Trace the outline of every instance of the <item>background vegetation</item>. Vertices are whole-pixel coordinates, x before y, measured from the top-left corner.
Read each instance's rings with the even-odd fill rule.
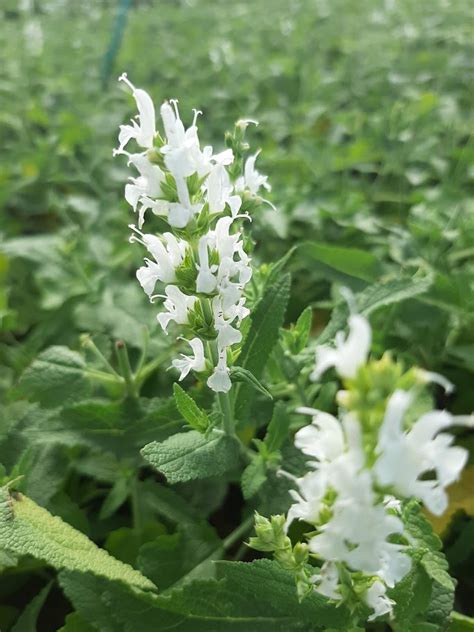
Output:
[[[391,349],[398,358],[444,374],[458,386],[449,401],[438,392],[438,405],[462,414],[474,410],[474,235],[472,113],[472,5],[468,0],[368,1],[340,0],[203,0],[146,2],[122,3],[122,18],[116,2],[58,0],[16,3],[7,1],[1,8],[0,157],[0,387],[1,391],[0,460],[5,480],[24,475],[17,488],[124,561],[140,566],[143,548],[161,537],[186,539],[186,520],[210,520],[200,536],[205,556],[179,568],[170,564],[170,585],[215,551],[240,520],[241,498],[238,486],[228,481],[168,487],[142,465],[138,449],[149,441],[164,439],[183,425],[171,397],[173,376],[166,371],[177,344],[157,331],[155,313],[134,278],[141,254],[127,242],[131,210],[122,198],[127,166],[111,157],[119,124],[134,113],[134,104],[114,80],[124,70],[156,100],[177,97],[184,117],[195,106],[203,111],[202,140],[217,145],[237,118],[257,118],[261,124],[249,134],[253,147],[261,147],[260,167],[270,178],[276,211],[264,211],[253,223],[254,261],[268,265],[298,246],[287,267],[294,275],[286,323],[293,323],[306,305],[313,305],[313,336],[329,337],[340,283],[369,298],[376,292],[385,297],[370,316],[375,332],[375,352]],[[469,466],[464,481],[456,488],[448,518],[434,525],[444,537],[445,551],[458,584],[456,609],[472,615],[473,500],[469,493],[474,472]],[[50,572],[27,557],[16,567],[0,556],[0,628],[8,631],[28,602],[49,582]],[[133,362],[145,367],[139,405],[124,398],[119,385],[103,377],[102,364],[85,336],[114,364],[114,342],[126,343]],[[54,585],[39,616],[39,629],[57,630],[72,607]],[[458,441],[469,447],[473,438],[465,433]],[[132,473],[141,465],[139,480]]]

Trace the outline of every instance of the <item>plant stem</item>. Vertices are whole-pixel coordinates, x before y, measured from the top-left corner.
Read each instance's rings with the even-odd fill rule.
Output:
[[[122,384],[123,386],[124,381],[122,377],[117,375],[117,376],[98,370],[90,368],[84,369],[84,374],[91,379],[96,380],[105,384]]]
[[[169,356],[170,354],[168,350],[162,354],[142,367],[137,373],[135,380],[135,384],[140,388],[143,383],[156,369],[160,367]]]
[[[248,532],[252,526],[254,522],[254,517],[252,514],[223,540],[222,546],[226,551],[231,548],[234,544],[240,540],[242,536]]]
[[[127,389],[128,394],[133,398],[137,398],[138,395],[133,374],[131,368],[128,354],[127,349],[123,341],[116,341],[116,349],[120,371],[125,382]]]
[[[229,393],[217,392],[217,400],[223,419],[223,427],[226,433],[231,436],[235,436],[233,408]],[[217,352],[217,348],[208,340],[208,351],[213,364],[216,365],[218,361]]]
[[[226,434],[234,436],[235,435],[234,422],[232,407],[229,394],[220,392],[217,395],[218,402],[222,413],[223,419],[223,426]]]
[[[89,349],[110,373],[117,377],[121,377],[96,345],[92,339],[88,334],[84,334],[86,335],[81,336],[81,343],[85,348]]]
[[[143,329],[143,344],[142,351],[139,358],[138,362],[135,368],[135,375],[138,376],[143,368],[146,358],[148,349],[149,341],[149,332],[146,326]]]
[[[309,403],[308,403],[306,394],[303,386],[301,382],[301,378],[299,375],[295,381],[295,384],[297,392],[301,400],[302,405],[307,407]]]

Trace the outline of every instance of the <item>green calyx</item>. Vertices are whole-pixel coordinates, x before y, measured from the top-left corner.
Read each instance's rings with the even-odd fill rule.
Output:
[[[211,304],[209,298],[201,298],[195,305],[193,309],[189,311],[188,318],[189,325],[193,332],[202,339],[207,340],[214,340],[217,336],[217,332],[214,326],[214,321]]]
[[[300,601],[313,590],[313,585],[311,581],[311,568],[308,563],[309,559],[309,551],[308,547],[305,543],[297,542],[293,548],[290,538],[285,533],[285,515],[277,515],[271,516],[270,520],[260,515],[256,511],[255,516],[255,527],[256,537],[251,537],[249,541],[249,546],[257,550],[268,552],[272,552],[276,561],[286,570],[290,572],[294,575],[298,597]]]
[[[374,461],[374,450],[377,442],[378,430],[382,424],[388,399],[397,389],[410,390],[419,384],[415,369],[405,371],[403,365],[393,359],[389,353],[385,353],[379,360],[370,360],[364,365],[360,367],[355,377],[351,379],[347,379],[343,382],[345,389],[339,393],[338,400],[340,405],[348,411],[355,413],[361,424],[365,451],[369,464]]]
[[[182,291],[189,294],[193,294],[195,292],[196,280],[198,273],[194,259],[194,257],[191,249],[187,249],[183,261],[180,266],[177,267],[175,271],[176,278],[176,282]]]

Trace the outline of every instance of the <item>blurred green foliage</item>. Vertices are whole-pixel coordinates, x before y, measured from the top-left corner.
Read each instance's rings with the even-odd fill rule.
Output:
[[[147,89],[156,101],[178,97],[184,118],[193,106],[204,111],[202,141],[219,145],[226,129],[238,118],[257,118],[261,124],[249,134],[254,148],[262,147],[260,167],[273,184],[271,199],[278,210],[267,209],[253,221],[254,261],[270,264],[298,245],[288,266],[294,276],[287,320],[292,323],[309,303],[313,308],[313,335],[324,329],[337,298],[336,289],[341,283],[366,296],[372,285],[380,286],[384,301],[371,318],[375,332],[374,351],[389,349],[404,360],[445,374],[458,386],[454,398],[438,402],[464,414],[474,408],[474,230],[471,65],[473,52],[472,7],[470,0],[364,0],[188,0],[134,1],[129,11],[123,39],[110,77],[103,83],[104,59],[113,41],[119,3],[110,0],[3,2],[0,11],[1,74],[0,79],[0,383],[6,427],[0,427],[0,460],[10,472],[27,473],[23,491],[99,542],[127,526],[128,516],[113,513],[129,498],[137,498],[132,486],[152,483],[131,480],[140,447],[148,441],[164,439],[175,431],[180,418],[170,400],[172,376],[156,368],[168,366],[176,341],[166,339],[155,327],[155,313],[133,277],[141,254],[126,241],[133,214],[123,199],[126,165],[112,156],[119,124],[134,113],[134,103],[114,81],[125,70],[134,83]],[[84,342],[83,334],[91,334],[95,347],[115,365],[113,345],[117,339],[126,342],[133,362],[145,365],[142,394],[148,397],[138,413],[119,401],[120,386],[104,379],[100,357]],[[390,302],[390,289],[412,277],[424,288],[402,302]],[[472,585],[465,560],[455,562],[461,580],[458,598],[463,608]],[[216,482],[210,490],[180,490],[199,508],[199,495],[222,499],[222,490]],[[448,541],[453,552],[472,525],[472,520],[457,521]],[[27,431],[30,425],[54,438],[53,447],[37,443]],[[35,390],[35,372],[48,370],[48,394]],[[67,357],[69,382],[55,383],[55,367]],[[139,437],[133,445],[126,431],[131,414],[139,421]],[[144,493],[143,521],[154,515],[153,499]],[[107,403],[77,401],[99,392]],[[111,420],[117,425],[119,437],[108,437]],[[49,494],[34,482],[38,477],[48,481]],[[86,447],[106,456],[95,459],[81,449]],[[53,417],[59,402],[65,406],[58,419]],[[195,392],[197,402],[206,401],[206,393]],[[92,418],[91,428],[80,423]]]

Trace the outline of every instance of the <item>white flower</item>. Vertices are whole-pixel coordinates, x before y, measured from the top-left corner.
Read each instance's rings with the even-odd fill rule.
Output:
[[[295,501],[288,511],[286,527],[296,518],[303,520],[314,526],[317,531],[308,541],[310,551],[328,562],[343,563],[353,570],[377,577],[389,586],[394,586],[410,569],[412,563],[403,546],[388,541],[391,535],[403,533],[403,523],[387,504],[379,501],[373,489],[373,479],[371,470],[367,468],[360,423],[354,415],[346,414],[341,423],[330,414],[308,408],[300,408],[298,412],[313,415],[312,423],[298,431],[295,436],[295,446],[312,459],[308,464],[312,469],[305,476],[295,479],[297,489],[289,492]],[[337,580],[334,575],[328,586],[322,582],[322,593],[337,599]],[[323,509],[331,516],[320,525],[320,516]]]
[[[156,134],[155,121],[155,111],[152,99],[144,90],[135,88],[133,84],[128,79],[125,72],[119,77],[119,81],[124,81],[131,89],[136,102],[139,114],[137,116],[139,123],[132,119],[131,121],[132,125],[121,125],[119,135],[119,148],[114,151],[115,154],[123,152],[124,148],[131,139],[135,139],[138,145],[148,149],[152,147],[154,138]]]
[[[161,187],[160,185],[164,178],[164,174],[158,166],[151,163],[145,155],[141,154],[129,154],[129,160],[128,164],[132,164],[138,169],[140,176],[136,178],[130,177],[131,184],[126,184],[125,189],[125,198],[132,207],[135,213],[140,202],[142,204],[139,213],[138,227],[141,229],[143,225],[145,211],[151,207],[147,204],[148,198],[157,197],[161,194]]]
[[[192,309],[197,299],[193,296],[186,295],[177,287],[173,285],[168,285],[165,289],[166,299],[163,304],[167,311],[157,315],[157,319],[166,333],[169,322],[173,320],[178,324],[188,324],[188,310]]]
[[[295,435],[295,446],[307,455],[316,458],[320,461],[326,461],[333,460],[342,454],[344,447],[344,438],[341,424],[338,419],[328,413],[309,408],[301,407],[296,412],[313,415],[312,423],[299,430]]]
[[[447,411],[433,411],[426,413],[419,418],[408,432],[403,430],[403,419],[413,397],[405,391],[396,391],[389,399],[377,446],[379,457],[375,463],[374,470],[380,484],[384,486],[392,486],[395,491],[405,497],[413,496],[421,499],[429,511],[436,515],[441,515],[447,508],[448,500],[445,488],[458,479],[469,455],[465,449],[451,446],[454,439],[452,435],[438,432],[456,423],[453,418]],[[434,473],[428,480],[421,480],[424,474]]]
[[[295,502],[291,506],[288,511],[285,526],[286,530],[295,519],[299,519],[314,525],[319,519],[320,512],[322,507],[321,503],[326,493],[328,484],[327,477],[319,471],[311,471],[300,478],[296,479],[298,490],[289,490],[289,493]]]
[[[199,257],[198,275],[196,281],[196,291],[199,293],[211,294],[215,290],[217,283],[217,279],[213,272],[217,271],[217,266],[209,267],[209,262],[208,243],[209,237],[206,235],[200,238],[198,247]]]
[[[176,359],[172,361],[172,366],[180,371],[179,381],[183,380],[188,375],[191,370],[198,372],[204,371],[205,367],[204,347],[202,341],[197,337],[187,341],[193,350],[194,357],[186,356],[185,354],[181,354],[181,358]]]
[[[181,240],[177,240],[175,236],[170,233],[164,233],[163,238],[166,244],[166,248],[160,238],[154,235],[143,233],[131,224],[130,227],[136,232],[130,238],[131,242],[136,241],[144,245],[155,260],[155,262],[145,258],[146,265],[142,267],[137,271],[136,276],[145,291],[151,299],[157,280],[166,283],[173,283],[176,278],[175,270],[182,263],[186,249],[186,243]]]
[[[215,164],[224,165],[232,164],[233,158],[232,150],[228,149],[214,156],[212,147],[207,146],[201,151],[198,135],[197,118],[201,112],[194,109],[194,117],[192,125],[186,130],[181,120],[176,100],[171,100],[170,103],[166,102],[162,105],[160,111],[164,126],[167,142],[161,149],[165,157],[165,164],[176,180],[182,180],[196,173],[201,177],[207,176]]]
[[[217,345],[219,350],[223,349],[226,347],[239,343],[242,339],[242,333],[231,325],[232,320],[225,320],[222,307],[222,302],[219,296],[213,298],[212,304],[214,319],[214,324],[218,333],[217,340]]]
[[[341,595],[339,591],[339,575],[337,567],[333,562],[325,562],[321,568],[320,573],[312,576],[311,580],[315,585],[315,590],[319,593],[333,600],[341,600]]]
[[[392,586],[407,574],[411,566],[411,560],[403,551],[404,546],[386,542],[389,536],[396,533],[403,533],[403,525],[400,519],[389,513],[383,505],[374,504],[371,479],[368,472],[364,471],[358,475],[353,475],[353,484],[350,496],[338,497],[333,506],[333,515],[329,521],[319,527],[319,533],[309,540],[309,547],[312,552],[327,560],[344,562],[354,570],[361,571],[369,575],[378,575],[387,585]]]
[[[386,588],[383,583],[379,581],[375,581],[369,589],[365,593],[363,597],[368,606],[374,611],[372,615],[368,617],[368,621],[371,621],[386,614],[391,614],[394,606],[395,602],[386,596]]]
[[[222,302],[223,313],[224,317],[228,319],[229,322],[233,322],[237,318],[237,326],[240,326],[242,320],[248,316],[251,311],[245,307],[245,298],[243,297],[239,299],[236,303],[229,304],[225,301],[227,301],[227,293],[233,289],[230,286],[220,290],[220,295]]]
[[[219,355],[218,363],[212,375],[207,379],[207,384],[214,392],[228,392],[231,388],[232,384],[229,375],[229,370],[227,366],[226,351],[224,348]]]
[[[227,203],[230,208],[232,217],[236,216],[242,204],[242,198],[238,195],[231,195],[232,191],[232,187],[228,173],[223,164],[217,163],[212,169],[207,179],[206,184],[208,195],[209,210],[211,214],[220,213],[225,209]]]
[[[444,389],[447,394],[451,394],[455,390],[455,386],[446,378],[440,374],[435,372],[428,371],[421,369],[417,369],[416,372],[420,380],[424,383],[435,383],[439,385]]]
[[[194,214],[194,210],[191,206],[187,207],[179,203],[169,203],[168,212],[168,222],[171,227],[178,228],[185,228],[192,218]]]
[[[237,179],[235,186],[236,191],[240,191],[249,190],[254,195],[256,195],[262,186],[268,191],[271,191],[271,187],[267,181],[268,180],[267,176],[264,176],[255,169],[255,163],[260,151],[253,156],[250,156],[246,161],[244,169],[244,176]]]
[[[217,221],[214,233],[216,248],[218,252],[220,260],[229,259],[232,261],[234,254],[237,250],[237,245],[241,235],[237,233],[231,235],[229,231],[234,219],[231,217],[226,216],[221,218]]]
[[[352,314],[349,318],[349,333],[346,339],[344,332],[337,332],[335,340],[336,348],[332,348],[327,346],[322,346],[316,349],[316,365],[311,375],[312,381],[317,381],[326,370],[334,366],[339,375],[344,378],[354,378],[360,366],[366,362],[371,343],[371,329],[367,319],[360,315],[356,314]]]

